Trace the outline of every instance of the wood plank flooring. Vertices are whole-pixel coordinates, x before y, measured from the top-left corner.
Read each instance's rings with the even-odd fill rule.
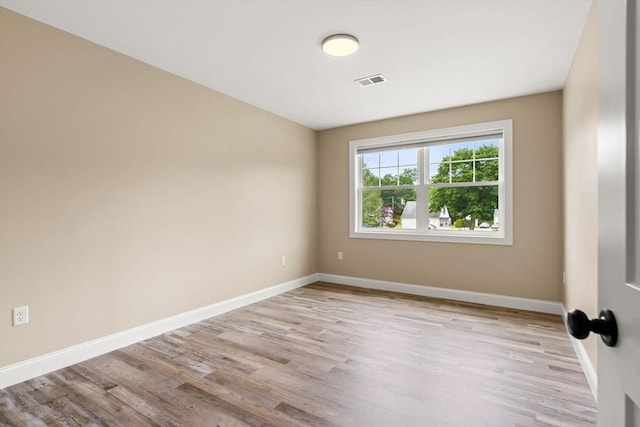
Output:
[[[38,378],[0,390],[0,426],[312,426],[586,426],[595,425],[595,403],[560,318],[556,316],[377,291],[316,283],[193,325],[159,336]]]

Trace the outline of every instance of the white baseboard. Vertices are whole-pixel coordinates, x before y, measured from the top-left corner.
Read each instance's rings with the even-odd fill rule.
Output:
[[[510,308],[553,314],[563,315],[563,307],[561,303],[557,302],[500,295],[452,289],[395,282],[319,273],[319,280],[334,283],[372,289],[389,291],[436,298],[468,302]]]
[[[4,388],[89,359],[135,343],[227,312],[283,293],[315,282],[319,280],[319,274],[313,274],[308,276],[297,279],[216,303],[123,331],[14,364],[0,368],[0,388]]]
[[[445,299],[484,304],[561,315],[566,324],[567,313],[562,304],[555,302],[443,288],[328,274],[314,274],[186,312],[77,345],[11,365],[0,368],[0,388],[4,388],[130,345],[135,343],[227,312],[318,281],[322,281],[345,285]],[[571,338],[572,343],[594,397],[597,399],[597,374],[587,355],[582,342]]]
[[[597,401],[598,380],[596,371],[585,349],[583,342],[570,336],[570,339],[577,357],[580,363],[595,400]],[[563,308],[562,318],[568,330],[567,321],[567,311]]]

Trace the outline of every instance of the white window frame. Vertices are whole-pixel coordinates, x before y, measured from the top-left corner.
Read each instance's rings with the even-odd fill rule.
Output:
[[[512,119],[410,133],[349,141],[350,212],[350,238],[383,239],[499,245],[513,245],[513,165],[512,152],[513,146]],[[414,229],[402,229],[366,228],[362,226],[361,199],[361,185],[362,173],[358,150],[369,149],[401,148],[412,146],[424,146],[462,139],[494,134],[502,133],[499,146],[499,178],[498,176],[500,224],[498,231],[484,233],[476,231],[436,230],[420,229],[419,225]],[[420,206],[426,206],[421,190],[429,187],[424,178],[425,170],[424,159],[418,158],[418,172],[419,180],[416,186],[418,207],[417,212],[421,211]],[[475,186],[483,183],[474,183]]]

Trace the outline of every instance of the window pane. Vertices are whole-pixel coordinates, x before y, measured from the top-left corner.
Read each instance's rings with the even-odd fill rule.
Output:
[[[398,151],[384,151],[379,153],[380,155],[380,166],[383,167],[396,166],[398,163]]]
[[[399,176],[399,185],[412,185],[417,184],[418,180],[417,166],[411,168],[407,167],[401,167],[402,171]]]
[[[369,153],[361,155],[363,166],[363,167],[367,166],[368,167],[375,168],[379,167],[379,153]]]
[[[366,187],[367,186],[379,186],[379,169],[362,168],[362,185]]]
[[[473,167],[473,162],[469,161],[470,162],[451,162],[451,182],[474,182]]]
[[[385,168],[380,168],[381,184],[383,186],[394,185],[398,185],[398,169],[396,165],[395,167]]]
[[[499,162],[496,158],[495,160],[484,160],[476,161],[475,164],[476,181],[497,181],[499,176]]]
[[[438,229],[485,231],[498,230],[499,226],[498,199],[498,185],[493,186],[459,187],[430,189],[428,193],[429,205],[429,229]]]
[[[429,163],[438,163],[443,161],[444,159],[449,157],[450,153],[450,145],[447,144],[443,145],[431,145],[428,147],[429,153]]]
[[[362,192],[362,218],[361,218],[363,227],[377,227],[381,210],[383,203],[380,194],[380,190],[367,190]]]
[[[413,149],[407,149],[399,151],[399,165],[404,166],[417,166],[417,149],[415,148]]]
[[[438,163],[436,164],[431,164],[429,167],[429,179],[431,183],[450,183],[449,174],[449,169],[450,163]]]
[[[492,140],[490,141],[484,141],[476,143],[476,148],[475,157],[476,159],[495,158],[499,158],[499,140]]]
[[[451,159],[452,161],[461,160],[471,160],[473,159],[475,144],[471,142],[463,143],[451,144],[451,151],[452,155]]]
[[[369,190],[363,191],[362,202],[362,226],[368,228],[403,229],[411,228],[415,229],[415,208],[416,193],[415,189],[406,189],[402,190]]]

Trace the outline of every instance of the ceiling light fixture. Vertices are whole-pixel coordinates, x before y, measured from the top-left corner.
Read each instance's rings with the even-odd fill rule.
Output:
[[[359,42],[357,38],[348,34],[335,34],[325,38],[322,42],[322,48],[325,53],[332,56],[341,57],[353,54],[359,47]]]

